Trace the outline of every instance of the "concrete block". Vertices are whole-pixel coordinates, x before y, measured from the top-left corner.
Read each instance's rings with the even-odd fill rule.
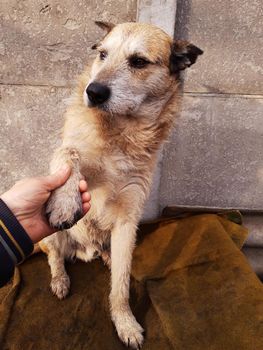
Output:
[[[71,90],[51,87],[1,86],[0,86],[0,116],[1,120],[0,137],[1,142],[0,157],[1,161],[0,168],[0,194],[16,181],[22,178],[37,175],[47,174],[52,152],[59,143],[59,136],[63,122],[62,116],[66,105],[66,100],[70,94]]]
[[[263,69],[262,62],[263,28],[262,22],[263,14],[262,0],[253,0],[249,1],[245,0],[220,0],[216,1],[204,0],[177,0],[177,11],[175,31],[175,37],[189,40],[204,50],[204,54],[192,68],[186,72],[187,78],[185,81],[185,91],[192,92],[230,93],[247,94],[262,94],[263,88]]]
[[[263,249],[257,248],[252,248],[246,247],[242,249],[242,250],[248,260],[249,263],[254,271],[262,280],[263,282]]]
[[[94,24],[94,20],[104,20],[116,23],[131,21],[136,21],[136,0],[130,0],[123,2],[122,0],[106,1],[93,0],[89,1],[82,0],[76,1],[67,0],[61,1],[50,0],[44,1],[37,1],[31,0],[25,1],[11,0],[1,2],[0,21],[0,81],[4,84],[19,84],[63,86],[74,85],[75,76],[80,74],[85,64],[89,62],[95,54],[90,47],[104,35],[103,31]]]
[[[173,37],[176,15],[176,6],[177,0],[139,0],[137,10],[137,21],[139,22],[150,23],[155,25],[163,29],[167,33]]]
[[[182,113],[177,121],[169,142],[165,148],[162,168],[160,190],[160,209],[167,205],[179,205],[263,210],[263,159],[262,155],[263,145],[263,134],[262,109],[263,99],[240,96],[230,98],[226,96],[185,95],[183,99]]]
[[[249,232],[249,235],[245,243],[245,246],[250,247],[263,248],[263,215],[252,215],[247,214],[243,216],[243,225],[248,228]]]

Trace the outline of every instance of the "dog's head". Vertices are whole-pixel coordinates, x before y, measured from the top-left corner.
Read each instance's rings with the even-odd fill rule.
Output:
[[[163,31],[159,28],[149,24],[133,23],[127,23],[115,25],[103,22],[96,22],[97,25],[106,30],[106,34],[100,43],[96,44],[91,48],[98,50],[98,54],[91,68],[90,77],[84,92],[84,101],[87,106],[93,108],[98,108],[111,114],[135,116],[145,109],[145,105],[150,104],[157,99],[164,100],[178,79],[181,71],[195,63],[198,56],[203,53],[200,49],[186,41],[174,41]]]

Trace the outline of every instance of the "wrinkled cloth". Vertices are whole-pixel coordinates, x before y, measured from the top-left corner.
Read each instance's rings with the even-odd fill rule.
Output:
[[[245,228],[226,219],[212,214],[205,214],[178,219],[163,219],[149,224],[141,225],[138,235],[138,243],[134,253],[131,284],[131,307],[137,319],[145,329],[145,339],[143,350],[263,350],[263,285],[254,273],[240,250],[247,235]],[[99,259],[87,264],[81,262],[67,263],[67,270],[71,279],[71,293],[65,300],[60,301],[50,293],[50,273],[46,257],[41,253],[30,258],[17,270],[12,284],[0,290],[0,348],[17,350],[30,349],[118,350],[127,348],[119,341],[110,319],[108,300],[110,289],[110,273]]]

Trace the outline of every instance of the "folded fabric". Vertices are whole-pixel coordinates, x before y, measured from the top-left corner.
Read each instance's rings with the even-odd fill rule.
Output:
[[[240,249],[247,235],[245,228],[217,215],[205,214],[179,219],[167,219],[140,226],[137,248],[134,253],[131,287],[131,308],[146,332],[143,350],[202,350],[263,350],[263,286],[248,264]],[[71,278],[71,292],[69,297],[63,301],[57,300],[49,291],[50,271],[43,253],[30,258],[20,267],[21,281],[17,270],[13,284],[0,290],[0,349],[73,349],[114,350],[125,349],[118,339],[110,318],[108,306],[108,297],[110,289],[110,273],[100,260],[87,264],[78,261],[74,264],[67,264],[67,269]]]

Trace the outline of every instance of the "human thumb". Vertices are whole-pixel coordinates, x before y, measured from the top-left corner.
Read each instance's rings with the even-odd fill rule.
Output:
[[[53,174],[46,176],[45,179],[46,184],[49,191],[52,191],[61,186],[67,181],[71,173],[71,168],[69,165],[65,165],[65,166],[57,171]]]

